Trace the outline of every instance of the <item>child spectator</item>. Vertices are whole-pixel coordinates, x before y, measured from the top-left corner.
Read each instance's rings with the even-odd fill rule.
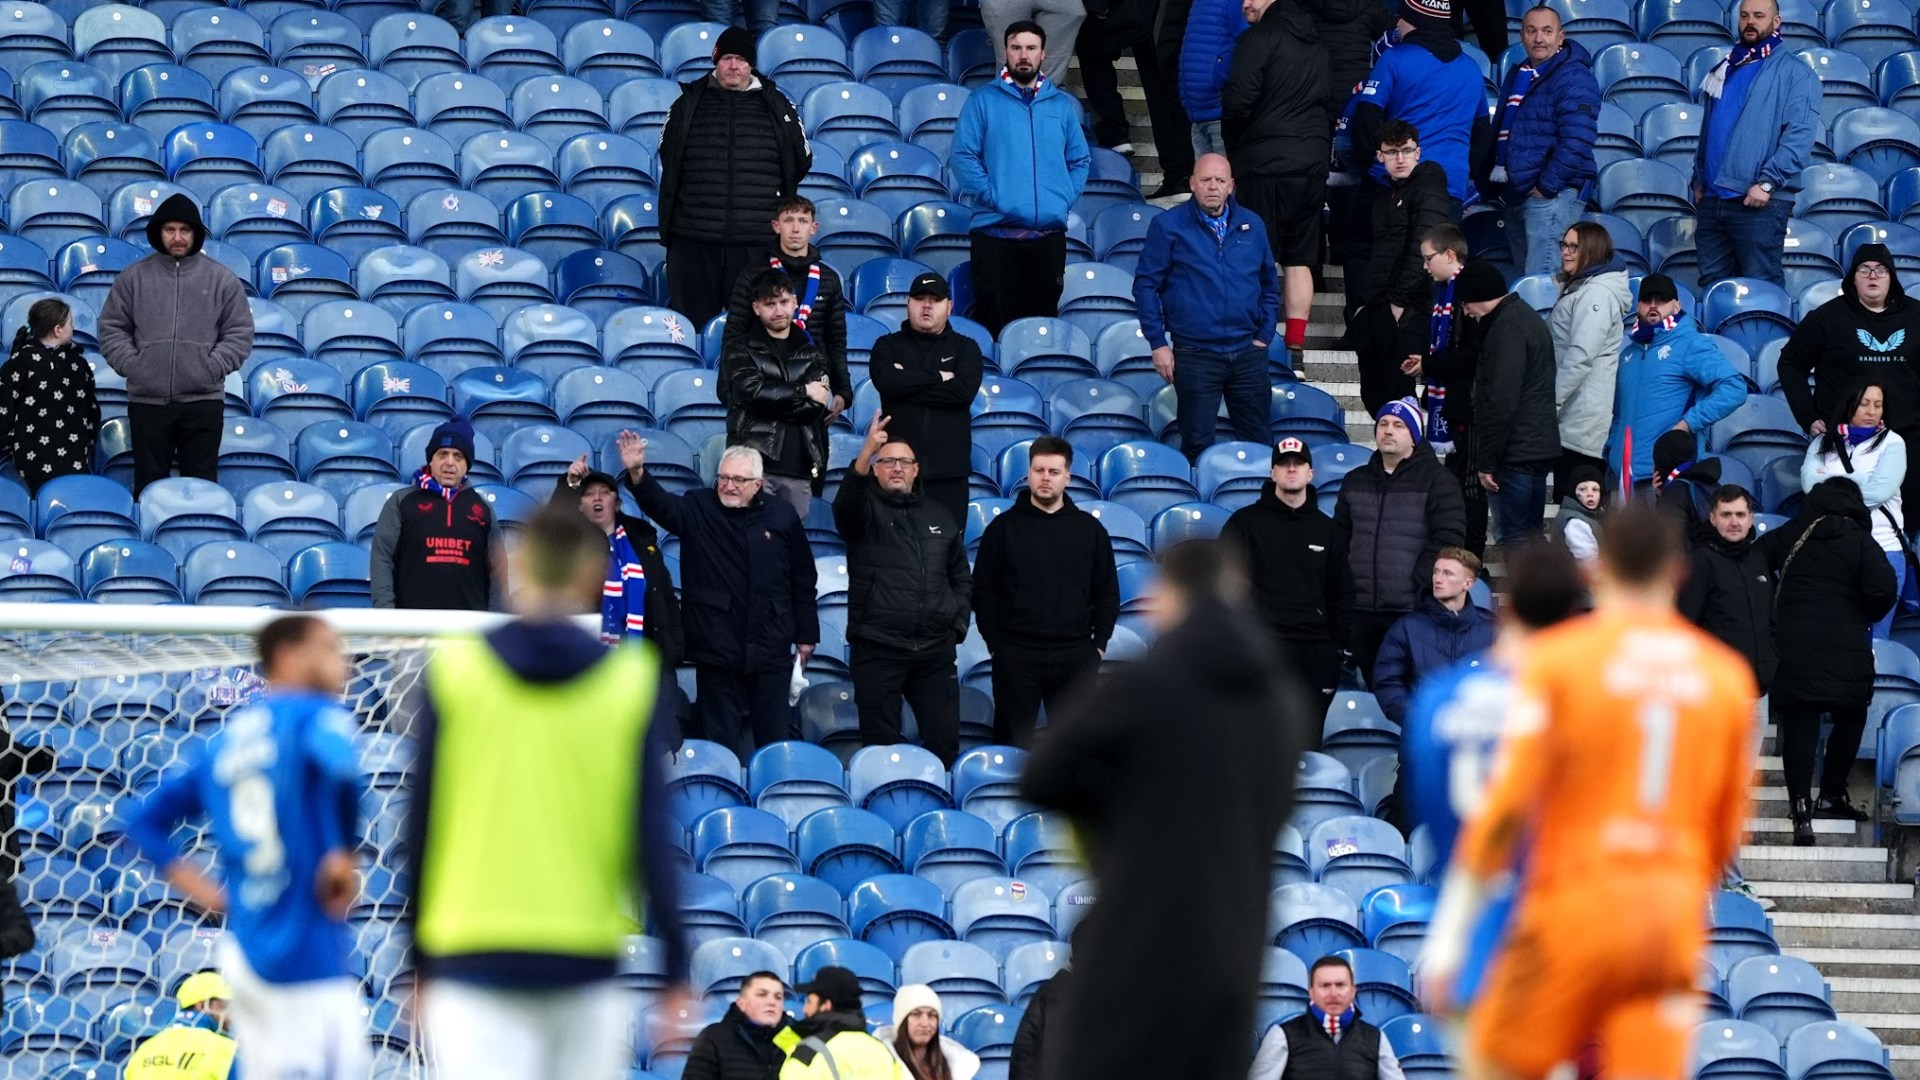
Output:
[[[1603,493],[1603,484],[1599,469],[1591,465],[1580,465],[1569,473],[1571,492],[1562,500],[1559,512],[1552,523],[1552,535],[1566,547],[1584,567],[1591,568],[1597,561]]]
[[[30,306],[27,323],[16,332],[7,364],[0,373],[0,446],[10,453],[23,480],[34,494],[52,477],[89,473],[91,455],[101,420],[92,367],[73,340],[72,312],[68,304],[51,296]]]

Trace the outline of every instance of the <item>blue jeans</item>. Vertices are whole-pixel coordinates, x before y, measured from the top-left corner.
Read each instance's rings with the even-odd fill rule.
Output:
[[[1544,513],[1551,462],[1539,462],[1504,465],[1492,471],[1499,490],[1488,494],[1493,516],[1493,543],[1503,547],[1540,538],[1543,533]]]
[[[1231,353],[1175,348],[1175,389],[1183,453],[1192,461],[1216,441],[1217,413],[1224,398],[1235,439],[1266,444],[1270,442],[1271,386],[1268,375],[1268,349],[1251,346]]]
[[[1208,154],[1227,154],[1221,130],[1221,121],[1195,122],[1191,124],[1191,140],[1196,158]]]
[[[778,20],[778,0],[744,0],[738,4],[735,0],[701,0],[708,21],[731,25],[739,23],[736,12],[744,8],[747,28],[758,34],[774,26]]]
[[[1564,190],[1549,198],[1527,198],[1521,204],[1504,209],[1507,237],[1516,264],[1522,274],[1553,273],[1560,269],[1559,244],[1566,231],[1579,217],[1583,208],[1575,190]]]
[[[1776,196],[1763,208],[1747,208],[1740,199],[1720,199],[1708,193],[1696,207],[1695,241],[1699,270],[1698,290],[1701,296],[1715,282],[1734,277],[1756,278],[1784,287],[1783,252],[1791,205]]]
[[[1891,564],[1896,578],[1896,596],[1904,595],[1908,570],[1907,560],[1904,552],[1887,552],[1886,556]],[[1886,639],[1890,637],[1890,632],[1893,621],[1900,611],[1901,603],[1897,600],[1893,608],[1872,627],[1871,636],[1878,639]]]
[[[944,40],[946,36],[951,0],[873,0],[872,9],[876,24],[882,26],[910,25],[939,40]],[[909,7],[913,10],[912,22],[908,20]]]

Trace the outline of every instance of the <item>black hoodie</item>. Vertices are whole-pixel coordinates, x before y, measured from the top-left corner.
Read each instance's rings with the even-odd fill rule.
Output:
[[[1764,554],[1756,545],[1752,532],[1739,542],[1729,542],[1715,532],[1694,546],[1688,578],[1678,598],[1678,609],[1688,619],[1745,657],[1754,671],[1759,688],[1764,694],[1771,684],[1777,668],[1772,619],[1774,579]]]
[[[1775,645],[1780,664],[1768,693],[1773,704],[1842,708],[1867,706],[1873,694],[1874,668],[1869,627],[1889,611],[1897,598],[1896,578],[1884,551],[1872,537],[1870,517],[1857,485],[1850,479],[1836,476],[1813,487],[1792,522],[1771,530],[1758,543],[1777,582],[1774,609]]]
[[[1268,480],[1257,502],[1234,512],[1221,531],[1221,539],[1236,542],[1248,563],[1256,610],[1269,629],[1281,640],[1329,641],[1343,650],[1351,647],[1354,589],[1346,545],[1332,518],[1319,509],[1315,489],[1309,486],[1304,503],[1297,509],[1279,499],[1274,482]]]
[[[1330,168],[1333,118],[1328,109],[1331,85],[1327,50],[1321,47],[1313,21],[1306,12],[1290,4],[1274,4],[1237,40],[1230,71],[1221,93],[1221,132],[1236,176],[1326,176]]]
[[[1050,514],[1034,506],[1029,491],[1022,490],[1011,508],[988,524],[980,540],[973,571],[972,602],[976,623],[989,648],[996,652],[1005,647],[1066,648],[1090,644],[1104,652],[1117,620],[1120,601],[1114,552],[1109,534],[1097,519],[1063,495],[1063,507]]]
[[[1842,283],[1843,294],[1804,315],[1779,356],[1778,371],[1783,391],[1798,423],[1809,430],[1816,419],[1829,422],[1850,383],[1868,375],[1881,381],[1886,397],[1886,426],[1904,435],[1920,431],[1920,302],[1906,295],[1897,273],[1892,274],[1886,310],[1872,313],[1858,301],[1855,273],[1862,262],[1875,261],[1893,271],[1894,259],[1884,244],[1865,244],[1855,252]]]

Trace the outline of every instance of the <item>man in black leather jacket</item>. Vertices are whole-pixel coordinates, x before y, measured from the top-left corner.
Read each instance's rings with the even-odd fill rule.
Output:
[[[827,463],[825,430],[832,396],[825,352],[794,327],[795,285],[783,270],[765,269],[753,277],[749,290],[756,323],[746,334],[730,340],[721,359],[718,393],[728,407],[727,444],[750,446],[759,451],[765,462],[765,492],[790,504],[803,521],[810,506],[814,485],[823,478]]]

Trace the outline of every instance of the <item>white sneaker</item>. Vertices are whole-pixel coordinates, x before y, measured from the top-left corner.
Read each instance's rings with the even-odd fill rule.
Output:
[[[1114,152],[1130,157],[1134,155],[1135,149],[1131,142],[1124,142],[1108,148]]]

